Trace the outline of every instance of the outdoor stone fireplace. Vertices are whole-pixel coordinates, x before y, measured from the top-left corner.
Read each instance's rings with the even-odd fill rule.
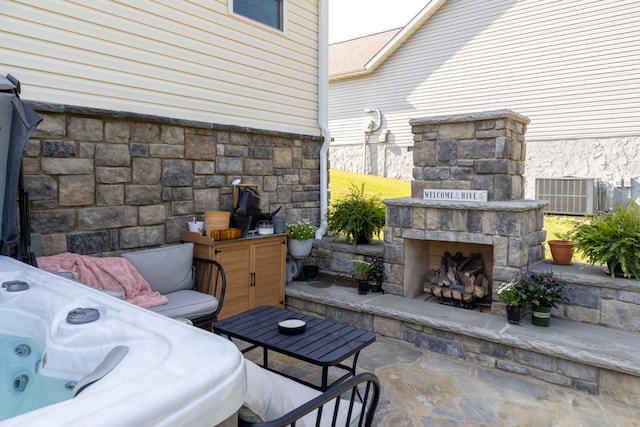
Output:
[[[412,197],[384,200],[387,207],[387,222],[385,232],[384,255],[387,271],[387,281],[384,286],[386,292],[412,298],[422,295],[429,270],[439,267],[444,253],[480,254],[484,262],[484,273],[489,281],[490,291],[483,301],[490,304],[496,285],[513,279],[521,269],[544,258],[543,209],[547,202],[522,199],[525,152],[524,136],[529,119],[509,110],[425,118],[410,120],[414,137],[414,163],[412,189]],[[447,190],[486,190],[486,201],[457,201],[424,199],[424,190],[435,190],[429,196],[448,198]],[[477,192],[471,191],[462,195],[470,198],[479,197]]]

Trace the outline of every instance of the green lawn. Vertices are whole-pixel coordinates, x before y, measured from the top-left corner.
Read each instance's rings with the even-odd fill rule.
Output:
[[[364,192],[368,195],[376,195],[382,199],[402,197],[411,197],[411,185],[410,181],[406,181],[369,175],[364,175],[338,170],[330,170],[329,183],[330,200],[338,200],[347,194],[349,189],[352,184],[359,188],[364,182]]]
[[[330,200],[337,200],[346,194],[352,184],[358,187],[364,183],[365,194],[379,196],[381,199],[403,197],[410,197],[411,193],[411,185],[410,181],[406,181],[369,175],[364,175],[338,170],[331,169],[329,173],[329,184]],[[558,234],[568,231],[576,221],[580,221],[580,218],[552,215],[545,215],[544,228],[547,232],[547,240],[557,239]],[[574,254],[574,262],[585,262],[579,254]],[[545,252],[546,257],[550,259],[551,255],[547,245]]]

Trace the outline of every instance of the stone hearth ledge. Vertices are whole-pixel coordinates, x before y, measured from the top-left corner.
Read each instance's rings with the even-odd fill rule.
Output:
[[[382,200],[384,204],[389,206],[408,207],[418,207],[442,209],[464,210],[491,211],[518,212],[544,208],[548,205],[548,202],[539,200],[530,200],[526,199],[507,201],[489,201],[485,202],[455,201],[427,200],[419,198],[407,197],[395,198]]]
[[[481,339],[501,344],[636,376],[640,376],[640,354],[637,344],[639,334],[595,325],[553,318],[551,328],[542,328],[531,325],[529,315],[525,316],[520,325],[511,325],[506,322],[506,317],[476,310],[467,310],[440,304],[436,302],[425,302],[426,295],[412,299],[390,294],[373,293],[359,295],[356,288],[341,286],[324,286],[306,282],[294,281],[287,284],[285,290],[286,296],[360,313],[403,321],[453,333]]]

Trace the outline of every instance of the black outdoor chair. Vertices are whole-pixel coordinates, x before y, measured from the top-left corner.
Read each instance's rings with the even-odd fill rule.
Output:
[[[248,423],[239,418],[239,427],[281,427],[303,425],[299,421],[308,414],[313,418],[313,424],[309,424],[309,419],[305,419],[307,427],[316,426],[347,427],[351,426],[366,427],[371,427],[380,396],[380,384],[376,374],[365,372],[339,383],[288,413],[273,421],[254,423]]]
[[[226,290],[226,278],[223,267],[217,261],[193,257],[193,263],[195,278],[194,290],[214,296],[218,300],[218,305],[215,311],[200,317],[190,319],[195,326],[210,330],[212,326],[213,322],[217,321],[217,317],[222,309]]]

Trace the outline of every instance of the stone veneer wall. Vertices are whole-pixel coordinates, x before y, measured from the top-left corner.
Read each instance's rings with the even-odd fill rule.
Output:
[[[509,110],[494,111],[414,119],[410,121],[414,135],[414,163],[412,189],[412,197],[422,198],[424,189],[488,190],[488,200],[501,201],[523,199],[524,163],[526,155],[524,136],[529,119]]]
[[[31,231],[42,234],[43,254],[52,254],[68,251],[86,254],[100,254],[161,245],[180,241],[180,232],[191,218],[209,210],[232,210],[232,180],[241,178],[243,184],[258,184],[261,197],[261,209],[271,212],[279,206],[289,221],[306,220],[316,224],[320,223],[319,153],[323,140],[319,137],[284,133],[143,115],[66,106],[31,103],[43,120],[26,146],[23,160],[24,182],[30,198]]]
[[[312,251],[305,263],[312,263],[318,266],[320,270],[339,276],[352,278],[354,273],[353,264],[353,260],[364,260],[365,257],[383,256],[383,242],[376,240],[371,241],[367,244],[361,244],[354,246],[350,243],[346,243],[344,238],[334,239],[331,237],[326,237],[321,240],[314,240]]]
[[[484,245],[483,250],[489,252],[492,263],[489,276],[493,283],[499,284],[513,279],[521,269],[545,258],[543,244],[546,234],[543,230],[543,212],[546,202],[523,199],[523,178],[526,149],[524,136],[529,119],[509,110],[495,111],[422,118],[410,120],[414,137],[414,167],[411,198],[390,199],[384,201],[387,207],[384,255],[388,281],[382,286],[388,292],[413,298],[421,294],[428,270],[437,266],[429,264],[431,258],[442,256],[442,245],[437,249],[428,242],[448,242],[453,249],[458,244]],[[487,202],[464,202],[423,200],[424,189],[487,190]]]
[[[449,202],[429,201],[410,198],[386,199],[387,209],[387,220],[385,232],[384,260],[388,271],[384,289],[390,293],[410,297],[414,297],[422,293],[422,286],[428,270],[427,258],[415,259],[415,255],[407,253],[408,241],[422,242],[427,246],[429,241],[476,244],[491,246],[493,262],[492,276],[494,283],[507,282],[516,277],[522,267],[532,264],[544,258],[543,244],[546,232],[542,230],[544,202],[528,200],[501,202]]]

